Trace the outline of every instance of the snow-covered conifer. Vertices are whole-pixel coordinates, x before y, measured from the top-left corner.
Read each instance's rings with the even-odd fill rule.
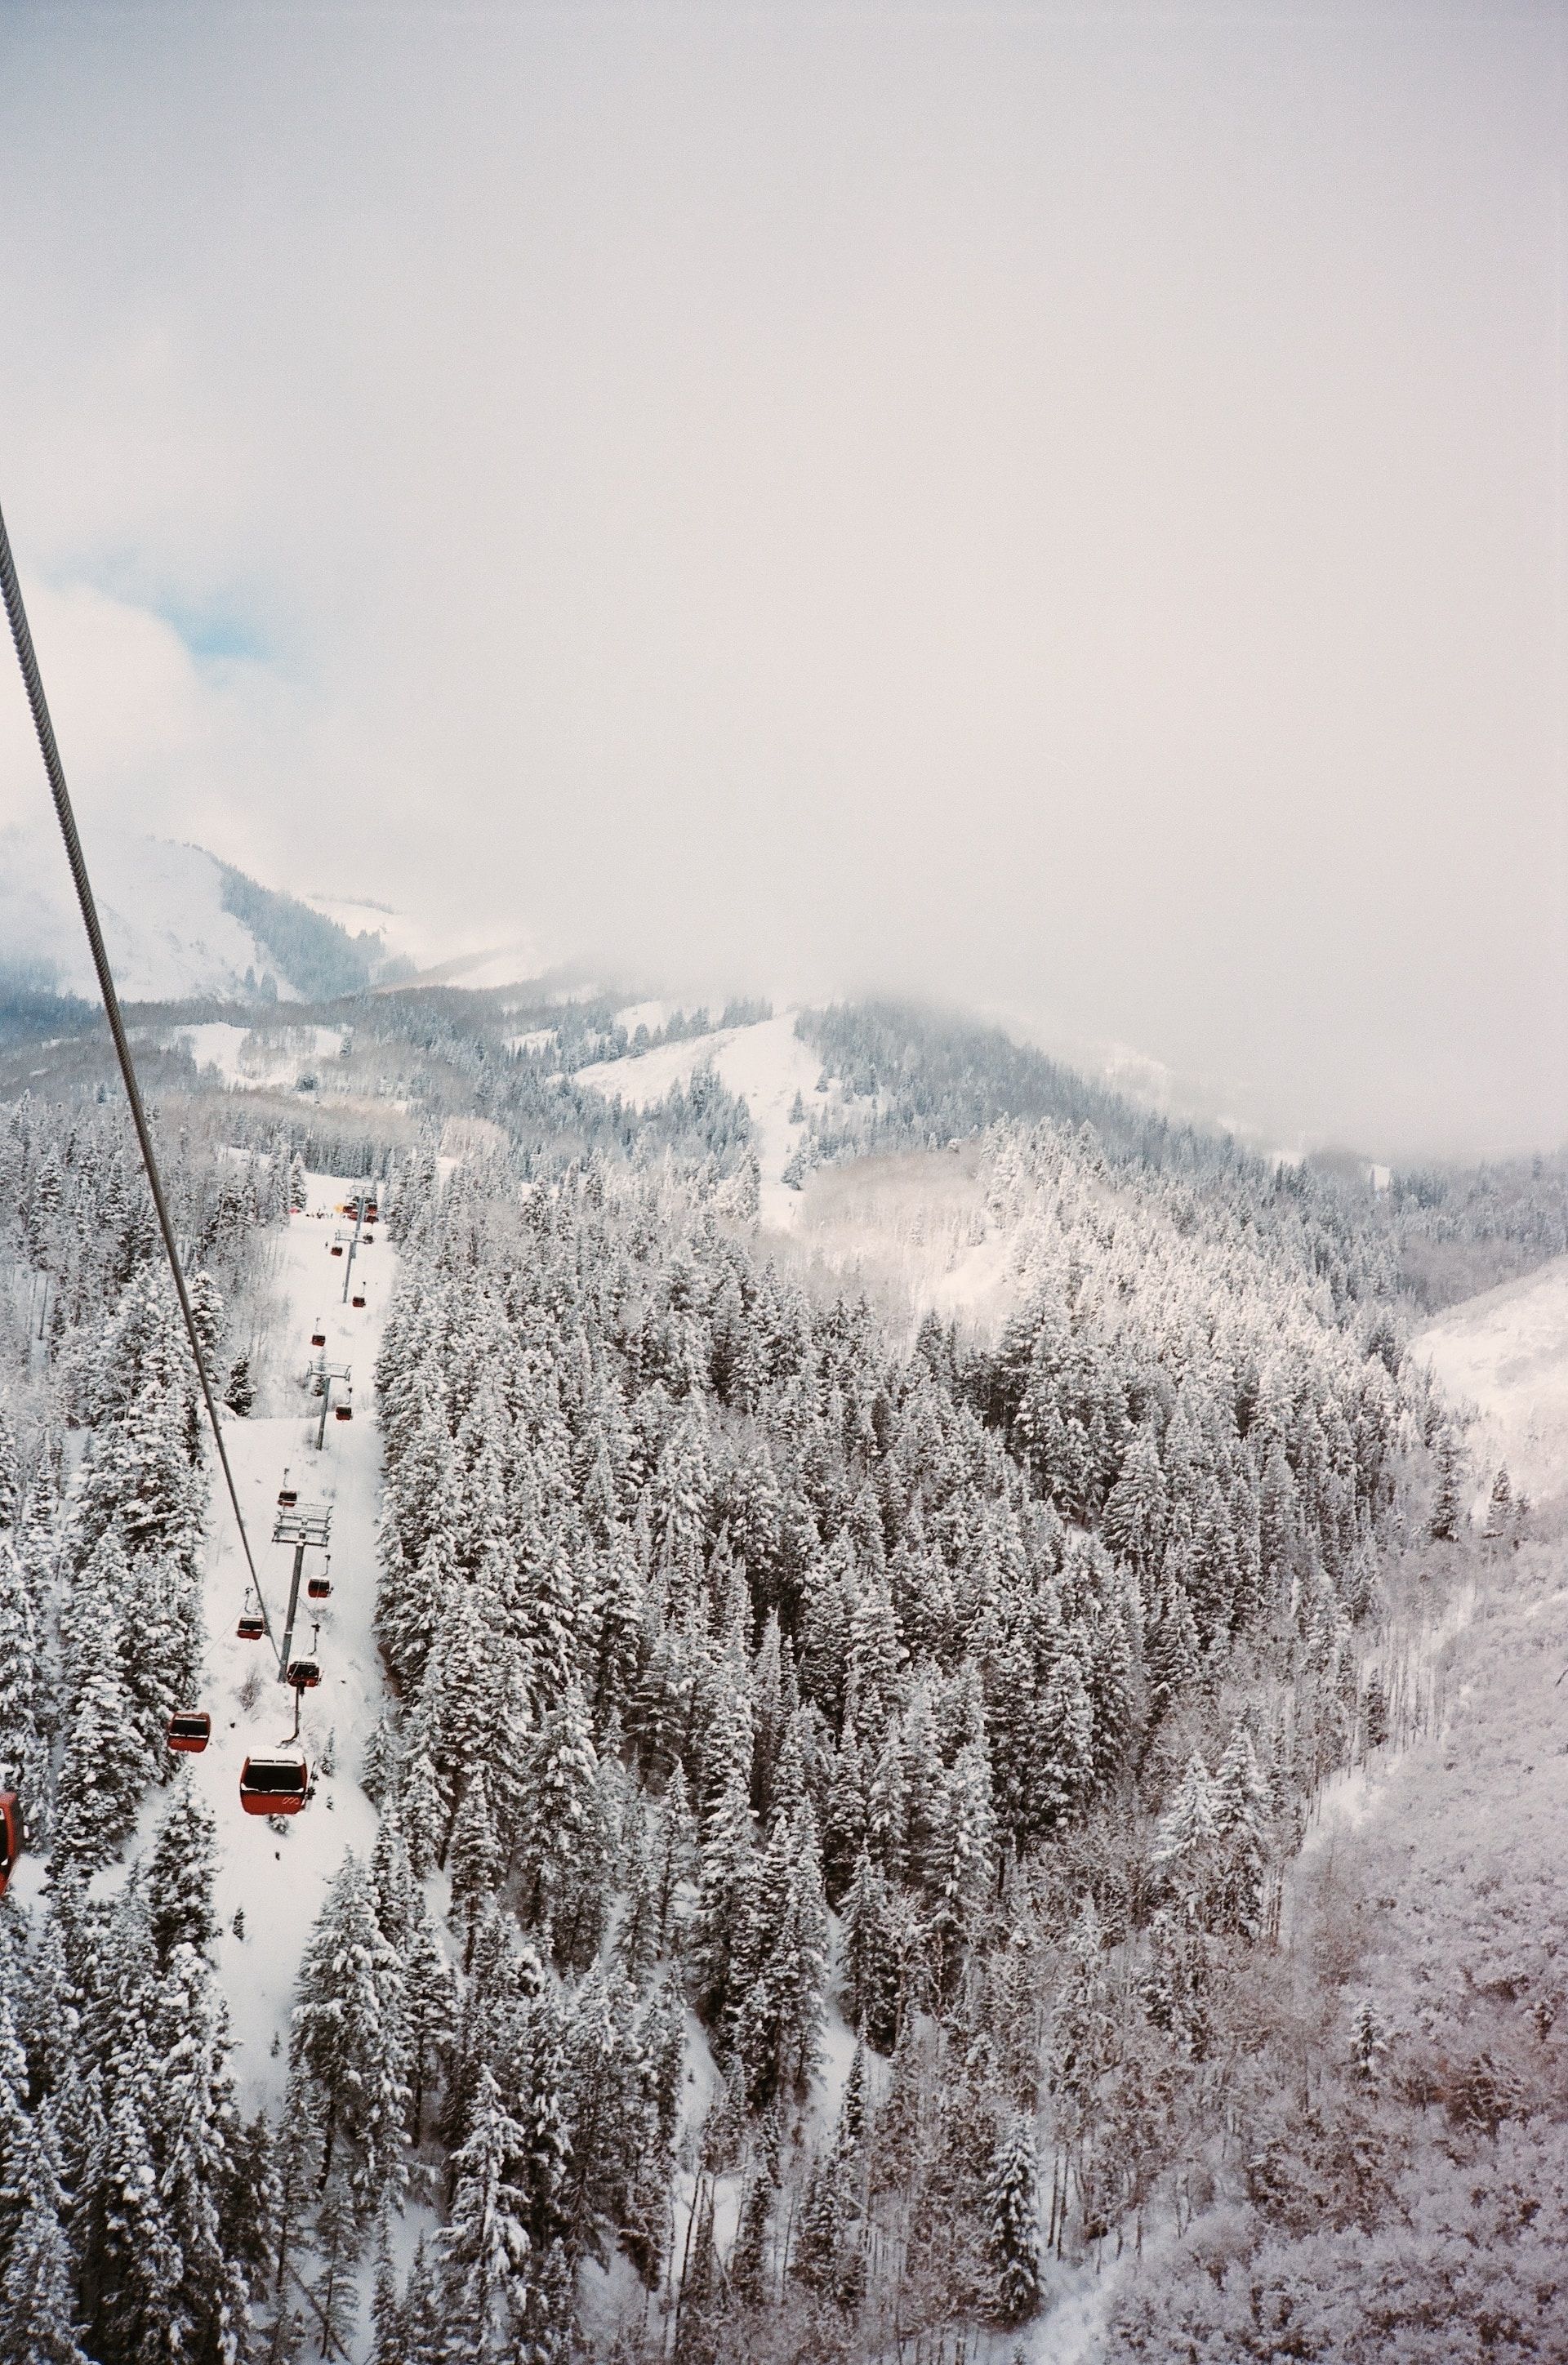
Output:
[[[167,1968],[175,1948],[184,1944],[205,1952],[218,1933],[211,1894],[216,1855],[216,1828],[213,1816],[187,1773],[182,1773],[146,1861],[144,1877],[149,1929],[161,1966]]]
[[[455,2032],[454,1983],[436,1924],[422,1891],[414,1891],[400,1939],[411,2095],[410,2132],[415,2145],[421,2141],[425,2098],[442,2076]]]
[[[465,1929],[465,1969],[471,1965],[479,1909],[498,1885],[503,1866],[502,1853],[489,1810],[483,1766],[475,1766],[453,1825],[450,1856],[453,1902],[461,1913]]]
[[[17,2196],[17,2221],[8,2242],[0,2285],[0,2365],[90,2365],[80,2341],[73,2255],[61,2218],[61,2197],[56,2176],[35,2135],[26,2156],[6,2165],[7,2190]]]
[[[1038,2210],[1038,2172],[1036,2134],[1031,2119],[1019,2113],[1002,2135],[992,2158],[986,2188],[987,2227],[986,2258],[994,2280],[995,2311],[1004,2323],[1018,2324],[1035,2314],[1040,2303],[1042,2284],[1042,2236]]]
[[[308,2080],[306,2094],[320,2135],[325,2176],[344,2149],[356,2205],[367,2213],[402,2186],[402,2138],[408,2113],[406,2009],[401,1965],[378,1926],[369,1873],[352,1852],[345,1856],[314,1927],[301,1964],[290,2047],[291,2066]]]

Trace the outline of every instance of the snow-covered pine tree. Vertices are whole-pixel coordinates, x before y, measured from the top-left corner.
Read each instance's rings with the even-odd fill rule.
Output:
[[[437,1926],[422,1891],[415,1890],[400,1940],[411,2096],[410,2134],[416,2147],[422,2139],[425,2100],[444,2074],[455,2032],[456,2015],[454,1983]]]
[[[7,1520],[0,1523],[0,1764],[31,1803],[43,1798],[47,1751],[41,1743],[39,1730],[40,1698],[38,1630],[31,1590]],[[5,1452],[8,1439],[0,1435],[0,1456]]]
[[[803,1808],[792,1821],[778,1820],[753,1886],[742,1939],[745,1978],[732,1994],[727,2017],[734,2048],[745,2068],[748,2095],[754,2108],[763,2108],[775,2098],[803,2102],[817,2061],[823,2019],[828,1929],[816,1837],[809,1808]]]
[[[186,1944],[200,1952],[209,1947],[218,1932],[211,1894],[216,1856],[216,1826],[210,1810],[185,1770],[182,1770],[142,1871],[150,1932],[161,1967],[167,1968],[176,1947]]]
[[[73,2255],[62,2220],[62,2197],[57,2172],[41,2133],[31,2134],[28,2151],[6,2165],[7,2191],[15,2196],[17,2221],[7,2245],[0,2284],[0,2365],[91,2365],[80,2343]]]
[[[489,1810],[483,1765],[474,1766],[453,1825],[450,1853],[453,1900],[461,1916],[465,1933],[464,1970],[470,1968],[481,1906],[498,1889],[503,1867],[503,1855]]]
[[[697,1894],[686,1938],[687,1956],[697,2008],[711,2024],[719,2025],[730,2006],[736,1946],[743,1943],[745,1918],[752,1881],[754,1852],[748,1784],[734,1767],[726,1787],[714,1800],[705,1821],[697,1874]]]
[[[405,2172],[402,2146],[409,2108],[406,2005],[401,1964],[379,1928],[368,1870],[350,1851],[330,1889],[302,1958],[290,2046],[291,2068],[303,2078],[306,2103],[319,2132],[323,2180],[344,2152],[355,2204],[366,2217],[401,2189]]]
[[[123,1645],[117,1599],[111,1592],[101,1604],[96,1619],[78,1622],[69,1673],[72,1704],[57,1790],[53,1844],[56,1860],[87,1875],[106,1864],[132,1826],[140,1794],[151,1767],[122,1674]]]
[[[351,2354],[358,2325],[358,2292],[355,2272],[362,2247],[362,2231],[347,2180],[337,2171],[330,2179],[319,2207],[313,2236],[316,2270],[309,2285],[315,2328],[323,2357]]]
[[[1438,1441],[1436,1460],[1437,1476],[1428,1530],[1433,1541],[1454,1541],[1460,1536],[1465,1517],[1463,1485],[1464,1460],[1460,1441],[1452,1427],[1445,1423]]]
[[[453,2157],[454,2191],[450,2218],[441,2236],[441,2283],[445,2337],[443,2354],[465,2365],[487,2365],[515,2357],[518,2328],[526,2309],[532,2247],[528,2228],[528,2195],[516,2178],[516,2164],[529,2151],[529,2134],[507,2111],[494,2073],[481,2068],[473,2099],[468,2134]]]
[[[1042,2231],[1039,2221],[1037,2150],[1034,2122],[1020,2113],[1003,2131],[993,2154],[986,2186],[986,2258],[993,2279],[995,2312],[1004,2324],[1018,2324],[1037,2312],[1042,2292]]]

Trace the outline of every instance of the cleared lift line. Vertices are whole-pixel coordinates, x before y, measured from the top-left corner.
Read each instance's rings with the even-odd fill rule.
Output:
[[[268,1641],[283,1667],[283,1656],[267,1610],[222,1431],[217,1400],[196,1319],[161,1179],[139,1083],[14,562],[4,517],[0,511],[0,585],[45,770],[47,775],[165,1250],[255,1597]]]

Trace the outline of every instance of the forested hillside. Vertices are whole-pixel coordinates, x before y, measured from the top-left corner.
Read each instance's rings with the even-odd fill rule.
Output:
[[[323,1885],[278,2049],[286,2098],[242,2117],[213,1901],[214,1862],[273,1844],[266,1821],[216,1820],[163,1746],[170,1711],[198,1698],[221,1717],[201,1586],[220,1524],[183,1340],[119,1112],[95,1100],[16,1101],[0,1120],[6,1268],[0,1471],[0,1753],[17,1771],[32,1848],[0,1909],[0,2365],[349,2355],[396,2365],[479,2359],[1025,2357],[1082,2275],[1187,2229],[1248,2149],[1238,2065],[1270,2100],[1273,2191],[1302,2150],[1284,2098],[1304,2039],[1282,1995],[1319,1924],[1299,1903],[1298,1852],[1325,1798],[1440,1721],[1435,1630],[1475,1575],[1524,1532],[1506,1482],[1473,1542],[1462,1427],[1409,1350],[1413,1241],[1527,1264],[1562,1245],[1562,1183],[1551,1171],[1358,1186],[1164,1124],[999,1037],[890,1010],[842,1009],[801,1020],[830,1088],[801,1123],[801,1184],[823,1162],[965,1146],[1007,1280],[1000,1321],[922,1320],[830,1279],[759,1225],[758,1161],[745,1104],[705,1069],[638,1111],[562,1071],[626,1054],[612,1012],[499,1011],[479,996],[425,994],[365,1005],[353,1058],[398,1087],[341,1112],[196,1093],[160,1120],[179,1224],[235,1423],[296,1403],[268,1279],[309,1164],[373,1176],[390,1227],[374,1390],[383,1465],[375,1608],[380,1718],[339,1769],[378,1810],[373,1846],[311,1838]],[[1131,2355],[1251,2356],[1192,2304],[1179,2323],[1136,2295],[1104,2335]],[[1372,2089],[1387,2033],[1372,2006],[1348,2037]]]

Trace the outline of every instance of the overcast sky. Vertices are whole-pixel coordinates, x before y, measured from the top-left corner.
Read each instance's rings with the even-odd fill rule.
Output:
[[[1012,1009],[1268,1092],[1294,1124],[1377,1149],[1558,1143],[1568,1130],[1562,533],[1565,25],[1562,8],[791,6],[39,7],[6,0],[0,29],[0,488],[83,813],[199,841],[276,884],[407,903],[457,941],[518,936],[672,977],[812,991],[881,982]],[[0,817],[35,809],[42,792],[13,681],[0,686]]]

